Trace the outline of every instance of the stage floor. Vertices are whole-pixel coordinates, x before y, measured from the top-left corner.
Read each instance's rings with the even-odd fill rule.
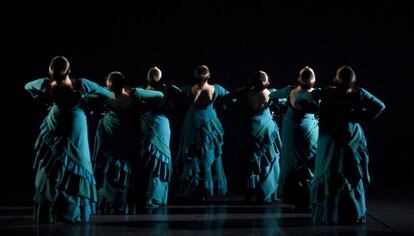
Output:
[[[355,235],[361,236],[368,235],[393,235],[397,234],[414,235],[414,207],[413,202],[410,198],[393,201],[382,195],[382,199],[374,199],[368,200],[369,212],[366,225],[348,226],[318,226],[311,223],[310,214],[304,213],[295,213],[289,204],[277,203],[270,205],[244,205],[237,201],[222,203],[214,203],[203,205],[173,205],[168,207],[156,209],[149,209],[132,216],[93,216],[91,224],[79,224],[67,225],[63,224],[49,225],[33,225],[32,206],[6,206],[0,207],[0,235],[76,235],[84,236],[97,235],[101,236],[108,235],[210,235],[218,236],[223,235],[340,235],[348,236]]]

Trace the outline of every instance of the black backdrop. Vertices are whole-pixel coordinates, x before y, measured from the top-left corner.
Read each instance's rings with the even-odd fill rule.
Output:
[[[404,4],[382,0],[369,3],[362,1],[333,1],[326,3],[315,1],[248,1],[209,1],[137,1],[133,3],[105,3],[99,2],[89,5],[67,1],[53,4],[16,2],[2,9],[10,15],[1,15],[2,73],[2,111],[0,179],[0,203],[4,205],[22,201],[29,202],[32,194],[34,173],[31,167],[34,158],[33,145],[44,113],[31,99],[22,87],[26,82],[46,75],[49,61],[54,55],[66,55],[72,63],[72,71],[75,76],[83,76],[102,84],[104,76],[112,70],[120,70],[138,84],[142,84],[148,68],[155,65],[162,69],[165,78],[178,85],[182,85],[190,81],[194,66],[202,63],[209,65],[215,81],[230,90],[242,85],[251,71],[258,68],[265,70],[270,75],[272,86],[277,88],[294,83],[299,69],[306,65],[314,67],[320,87],[330,83],[337,68],[346,63],[357,71],[358,84],[366,88],[385,102],[387,106],[386,112],[376,121],[365,126],[371,157],[371,170],[375,188],[403,191],[414,177],[413,167],[408,163],[412,157],[411,138],[410,100],[412,87],[413,46],[414,10],[409,3]],[[235,144],[231,117],[225,116],[223,120],[227,132],[224,162],[229,181],[233,181],[237,175],[237,157],[231,154]]]

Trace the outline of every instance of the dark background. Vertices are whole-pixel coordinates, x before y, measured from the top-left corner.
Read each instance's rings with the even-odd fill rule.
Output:
[[[71,62],[73,75],[82,76],[103,84],[104,76],[112,70],[119,70],[139,84],[143,83],[148,68],[155,65],[161,68],[165,78],[178,85],[189,83],[195,66],[202,63],[209,65],[214,81],[231,90],[243,84],[252,70],[259,68],[265,70],[270,76],[272,87],[279,88],[294,83],[301,68],[306,65],[313,67],[316,73],[318,86],[328,85],[332,80],[337,69],[344,64],[352,66],[357,74],[358,84],[382,99],[387,106],[385,113],[375,121],[364,126],[371,156],[372,194],[388,192],[403,194],[410,190],[414,176],[414,169],[410,162],[413,157],[410,110],[413,82],[413,47],[414,10],[410,3],[398,3],[394,1],[333,1],[326,3],[315,1],[228,1],[151,1],[128,3],[98,3],[92,4],[57,1],[53,4],[38,3],[29,5],[18,1],[2,8],[1,25],[2,111],[0,179],[0,204],[5,205],[24,202],[29,204],[34,190],[32,165],[34,157],[33,147],[44,112],[23,89],[25,82],[47,75],[47,68],[51,58],[56,55],[66,55]],[[232,117],[224,115],[223,124],[227,132],[224,163],[229,182],[236,181],[238,157],[231,154],[235,147]]]

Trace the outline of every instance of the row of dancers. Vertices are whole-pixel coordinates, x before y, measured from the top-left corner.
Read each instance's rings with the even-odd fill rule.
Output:
[[[369,182],[367,145],[360,122],[373,120],[385,109],[385,105],[365,89],[355,86],[356,77],[352,68],[346,65],[338,69],[333,85],[320,89],[314,89],[316,78],[314,71],[309,67],[301,69],[296,85],[278,89],[269,89],[269,77],[264,71],[257,71],[245,86],[230,92],[217,84],[209,84],[210,70],[204,64],[195,69],[193,83],[179,88],[164,81],[161,70],[155,66],[148,71],[147,84],[144,88],[130,88],[122,72],[111,72],[106,78],[106,88],[86,79],[75,79],[70,76],[70,62],[62,55],[52,58],[49,68],[49,76],[26,83],[25,88],[34,99],[50,109],[40,127],[40,133],[35,144],[35,219],[37,223],[70,222],[89,222],[91,214],[133,214],[136,206],[141,201],[148,207],[159,207],[167,204],[169,188],[172,177],[177,181],[174,191],[177,196],[202,200],[215,195],[224,195],[227,191],[227,183],[222,160],[222,152],[224,131],[216,112],[219,109],[237,114],[240,119],[235,154],[241,160],[240,167],[243,176],[245,200],[266,203],[280,199],[294,205],[297,210],[311,209],[313,222],[326,224],[365,223],[365,188]],[[185,109],[177,151],[173,161],[170,146],[170,113],[181,106]],[[106,111],[97,126],[92,156],[89,149],[87,119],[84,110],[102,108]],[[272,104],[278,104],[279,99],[286,99],[287,110],[283,117],[281,135],[272,113]]]

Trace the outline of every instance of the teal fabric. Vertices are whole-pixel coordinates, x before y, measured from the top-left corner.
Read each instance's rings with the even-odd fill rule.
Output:
[[[221,157],[222,153],[223,139],[224,131],[220,121],[217,116],[214,105],[218,103],[223,96],[229,92],[218,84],[214,85],[215,90],[213,100],[211,103],[204,107],[200,107],[192,103],[186,113],[182,127],[177,156],[177,163],[178,185],[177,196],[193,197],[198,194],[208,197],[216,195],[224,195],[227,191],[227,183],[224,171]],[[183,94],[191,99],[191,86],[186,86],[182,88]]]
[[[273,119],[268,105],[262,109],[254,110],[249,107],[247,101],[248,97],[247,93],[247,89],[243,87],[235,90],[225,96],[224,100],[225,106],[234,111],[238,111],[241,120],[239,129],[241,130],[240,137],[237,141],[239,153],[241,161],[241,166],[240,170],[244,172],[243,175],[246,180],[246,188],[245,192],[246,200],[251,201],[266,202],[270,202],[277,199],[277,193],[279,182],[280,167],[279,162],[282,145],[277,124]]]
[[[314,115],[317,103],[308,92],[298,93],[295,97],[296,104],[302,108],[300,110],[296,109],[291,105],[290,98],[290,94],[293,86],[286,87],[275,91],[269,95],[272,100],[285,98],[287,100],[288,106],[286,113],[283,117],[282,126],[282,141],[283,145],[281,155],[281,171],[279,195],[283,201],[294,205],[297,209],[301,208],[305,209],[309,207],[309,199],[310,193],[309,187],[313,174],[313,168],[312,164],[315,158],[318,136],[318,122]],[[312,105],[314,109],[305,109],[311,107]]]
[[[169,186],[172,174],[172,160],[170,148],[170,142],[171,134],[169,116],[176,108],[182,95],[181,90],[177,87],[171,84],[158,84],[157,89],[164,93],[163,100],[157,104],[154,104],[152,108],[141,116],[142,143],[141,154],[142,168],[144,182],[144,186],[146,190],[145,199],[146,197],[145,205],[148,207],[159,207],[168,203]]]
[[[93,158],[95,165],[95,176],[101,175],[103,182],[98,184],[101,185],[99,192],[99,214],[128,214],[129,210],[128,194],[133,181],[133,175],[134,157],[137,158],[139,152],[133,147],[137,146],[138,140],[134,136],[138,127],[138,121],[131,118],[121,116],[113,111],[108,111],[98,124],[96,132]]]
[[[142,147],[145,152],[151,153],[154,157],[167,164],[171,164],[171,154],[169,146],[170,146],[170,139],[171,133],[170,128],[170,124],[169,120],[167,116],[163,114],[158,114],[150,111],[145,113],[141,116],[141,127],[143,134],[144,138]]]
[[[148,186],[146,191],[147,205],[166,205],[168,200],[168,189],[172,171],[172,167],[170,147],[170,139],[171,133],[169,120],[167,116],[163,114],[157,114],[150,111],[144,114],[141,118],[141,124],[143,135],[142,147],[141,152],[142,162],[144,163],[143,168],[147,171],[148,181]]]
[[[322,99],[319,111],[320,121],[319,126],[320,126],[317,151],[315,162],[315,174],[311,188],[311,196],[312,218],[315,223],[332,224],[350,224],[365,223],[366,219],[365,186],[369,183],[368,162],[368,154],[365,137],[361,126],[358,122],[371,120],[376,117],[384,110],[385,106],[382,102],[365,90],[356,88],[353,93],[346,94],[335,87],[329,87],[319,92],[314,96]]]
[[[279,165],[280,151],[282,147],[282,143],[280,139],[278,128],[271,115],[270,111],[267,107],[261,114],[257,114],[250,118],[251,126],[251,137],[253,142],[249,153],[251,153],[250,162],[251,167],[249,173],[248,186],[247,184],[248,189],[255,191],[260,190],[261,201],[266,202],[270,202],[273,200],[277,200],[277,192],[279,181],[280,166]]]
[[[112,99],[107,102],[107,111],[99,123],[97,129],[95,137],[95,142],[93,159],[95,164],[96,175],[101,175],[103,180],[102,185],[99,190],[99,214],[130,214],[134,212],[137,198],[135,200],[135,180],[138,170],[140,150],[139,146],[140,142],[139,136],[142,136],[139,117],[140,111],[138,103],[159,101],[163,98],[163,94],[157,91],[150,91],[139,88],[133,90],[131,97],[132,101],[131,105],[123,110],[116,109],[116,100]]]
[[[25,85],[25,90],[31,95],[34,100],[35,101],[40,104],[46,106],[51,105],[50,97],[47,90],[47,85],[50,81],[50,79],[46,77],[47,78],[42,78],[29,82]]]
[[[84,113],[77,104],[69,108],[61,109],[58,105],[54,104],[40,127],[40,134],[35,144],[36,158],[34,164],[34,168],[36,172],[35,183],[36,192],[34,197],[35,205],[35,219],[37,223],[52,223],[57,221],[70,222],[86,222],[90,220],[90,215],[95,213],[95,205],[97,200],[96,185],[93,173],[89,150],[86,117]],[[36,99],[43,98],[38,101],[43,102],[47,101],[48,93],[45,85],[49,80],[44,78],[30,82],[25,85],[25,89]],[[76,82],[80,93],[93,92],[103,96],[107,96],[111,93],[94,83],[85,79],[80,79]]]

